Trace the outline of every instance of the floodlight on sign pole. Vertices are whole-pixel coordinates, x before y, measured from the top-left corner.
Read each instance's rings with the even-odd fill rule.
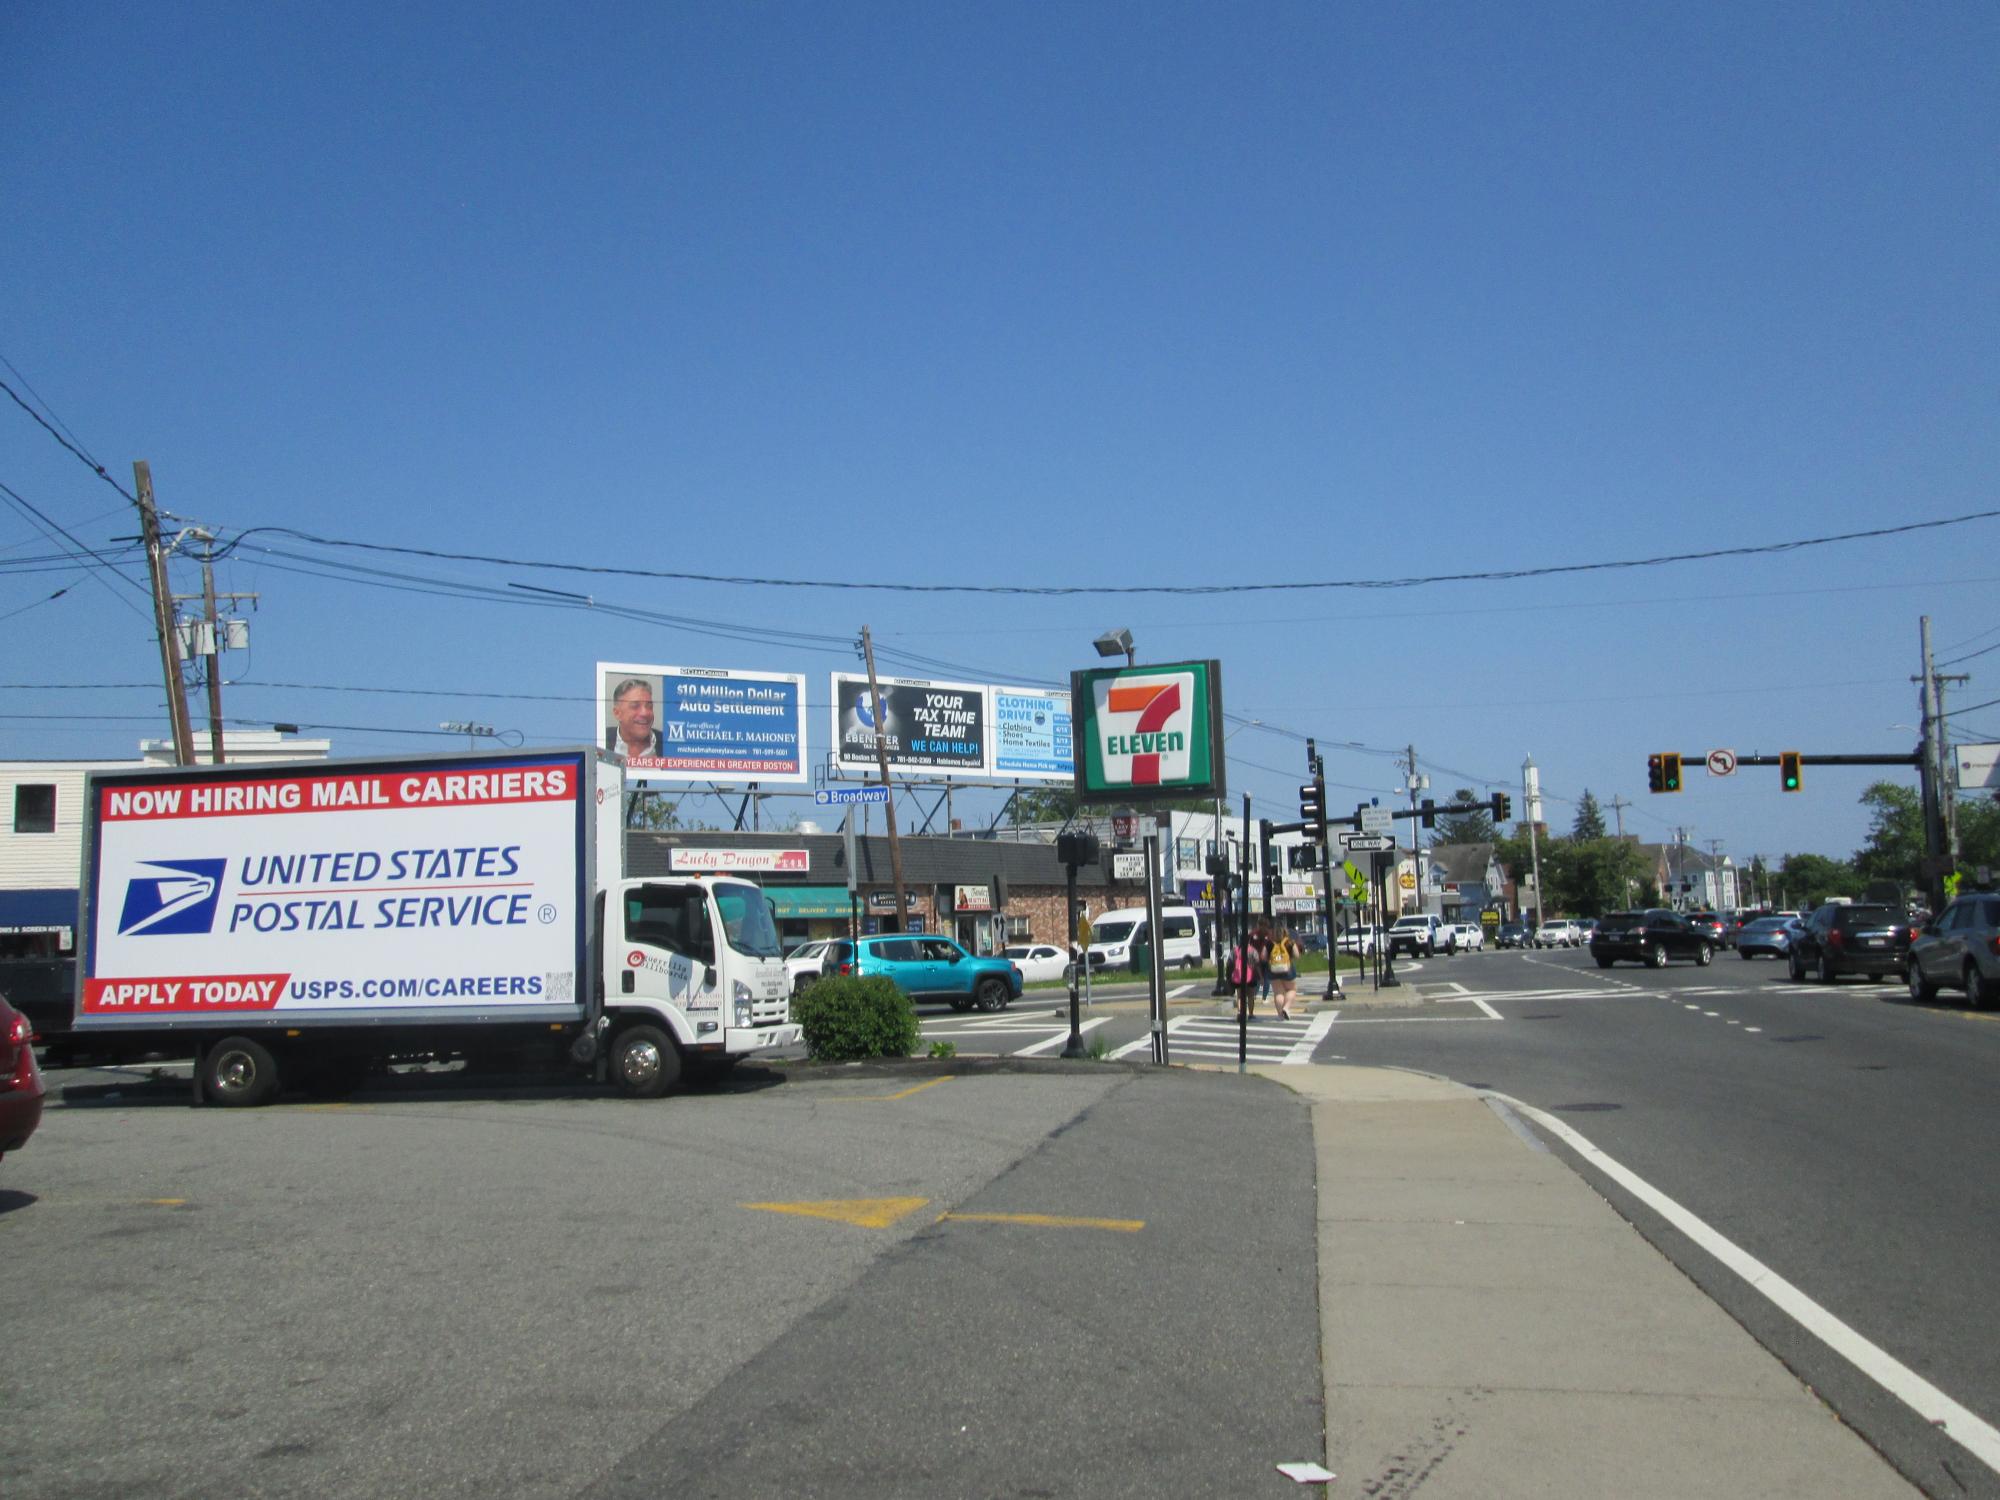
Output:
[[[1103,633],[1095,639],[1094,646],[1101,657],[1110,658],[1122,655],[1126,658],[1128,667],[1136,664],[1134,639],[1129,627]]]

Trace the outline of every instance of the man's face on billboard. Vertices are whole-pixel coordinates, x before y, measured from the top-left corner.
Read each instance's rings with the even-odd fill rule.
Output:
[[[650,745],[654,728],[654,701],[650,688],[644,685],[629,686],[613,700],[612,710],[621,741],[636,748]]]

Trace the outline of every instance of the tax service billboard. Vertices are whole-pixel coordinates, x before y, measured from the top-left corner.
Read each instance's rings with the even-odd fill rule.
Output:
[[[930,779],[951,777],[1067,781],[1073,776],[1069,695],[1061,692],[878,676],[880,707],[864,674],[832,674],[832,737],[836,770],[866,775],[878,772],[875,731],[882,730],[890,771]]]
[[[704,668],[599,662],[597,666],[598,729],[605,750],[622,758],[629,783],[715,781],[805,784],[808,779],[804,675]]]

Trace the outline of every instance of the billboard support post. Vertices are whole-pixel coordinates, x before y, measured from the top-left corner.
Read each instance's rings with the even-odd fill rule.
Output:
[[[890,784],[887,745],[884,730],[884,709],[877,676],[870,627],[863,625],[861,636],[875,718],[874,740],[882,783],[886,789]],[[885,807],[899,933],[908,931],[907,904],[893,792]]]

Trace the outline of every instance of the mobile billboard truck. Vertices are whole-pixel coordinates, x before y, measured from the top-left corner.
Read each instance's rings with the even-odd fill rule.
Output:
[[[271,765],[101,771],[88,777],[79,926],[83,937],[74,1022],[81,1043],[124,1053],[160,1051],[194,1056],[197,1098],[232,1107],[264,1103],[288,1083],[325,1096],[352,1091],[373,1067],[390,1061],[522,1057],[592,1068],[631,1097],[658,1097],[686,1076],[719,1075],[741,1058],[798,1043],[772,908],[758,885],[724,876],[623,878],[623,776],[616,761],[592,748]]]

